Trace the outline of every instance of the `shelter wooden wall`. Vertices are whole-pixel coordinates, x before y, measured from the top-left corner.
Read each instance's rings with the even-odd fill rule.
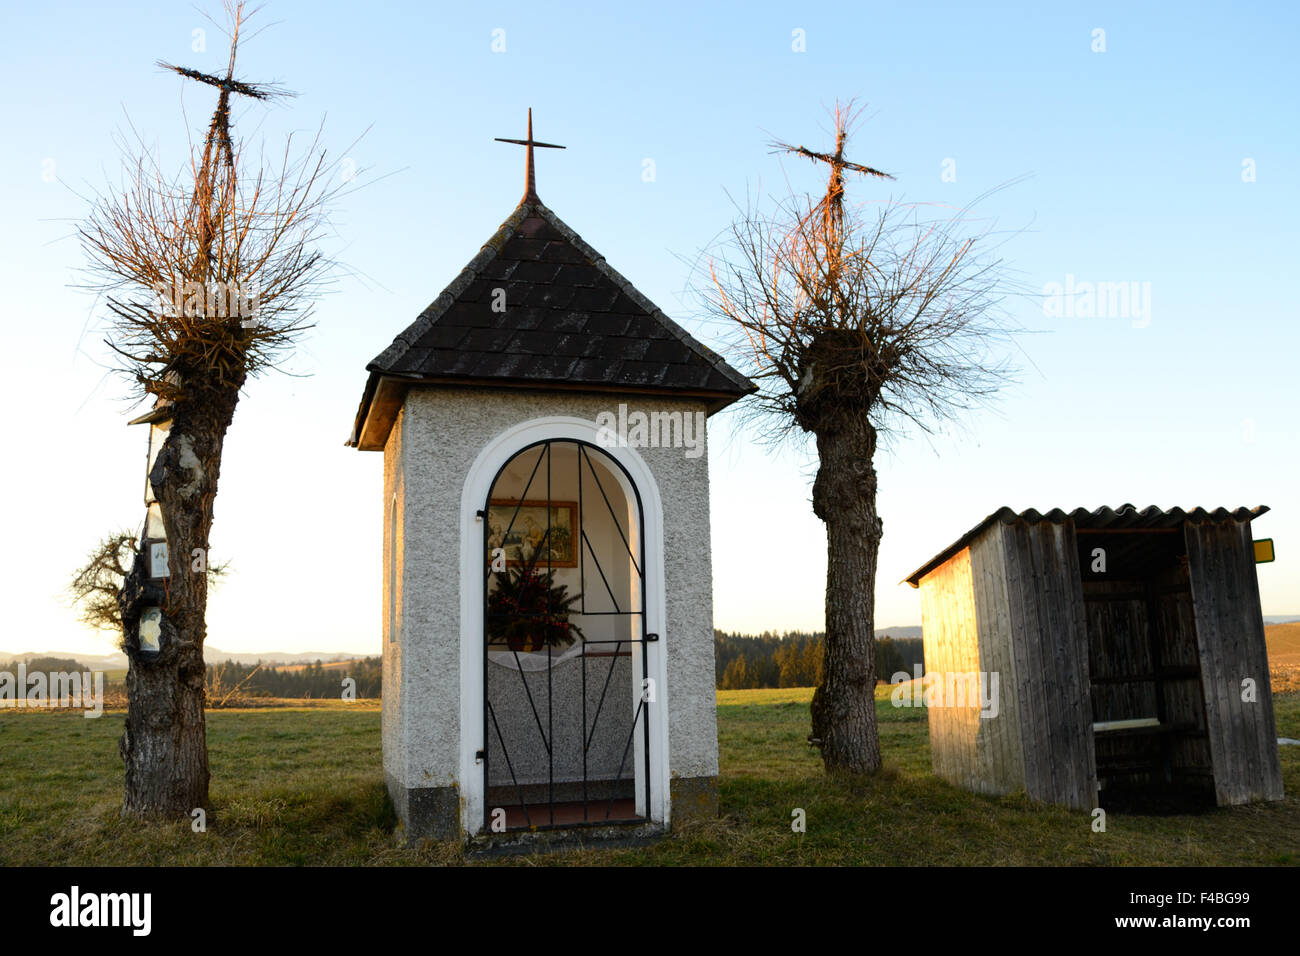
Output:
[[[1010,617],[1008,605],[1005,559],[999,536],[986,533],[970,545],[972,580],[979,648],[979,666],[986,674],[998,674],[998,716],[980,718],[977,751],[979,769],[992,783],[998,792],[1010,792],[1025,786],[1020,710]]]
[[[1026,793],[1034,799],[1086,810],[1096,806],[1097,779],[1091,709],[1086,620],[1073,521],[1063,523],[1018,521],[1013,524],[994,522],[989,532],[1000,536],[1006,570],[1007,602],[1016,685]]]
[[[927,686],[938,675],[972,670],[979,667],[969,550],[963,550],[936,569],[926,580],[922,596],[923,638]],[[939,776],[957,785],[981,792],[991,792],[991,788],[976,766],[975,749],[978,715],[973,709],[930,706],[927,711],[933,770]]]
[[[1230,519],[1184,526],[1200,654],[1206,721],[1218,803],[1238,804],[1260,799],[1280,799],[1284,796],[1278,753],[1263,623],[1249,522]],[[1253,679],[1256,697],[1254,703],[1242,701],[1242,680]]]
[[[999,522],[920,581],[926,672],[998,674],[998,716],[981,719],[978,707],[935,707],[928,711],[934,772],[948,780],[978,792],[1004,793],[1022,788],[1035,800],[1084,809],[1095,807],[1097,784],[1088,678],[1087,637],[1073,527],[1049,523],[1007,525]]]
[[[1014,678],[1011,672],[1010,629],[1006,611],[1005,580],[999,549],[986,544],[961,551],[930,574],[923,583],[921,596],[927,687],[943,693],[942,705],[927,708],[933,771],[950,782],[978,792],[1002,794],[1022,788],[1024,784],[1018,714],[1014,699]],[[996,694],[996,709],[983,710],[969,692],[982,679],[989,694]],[[956,687],[968,692],[960,702],[947,699]]]

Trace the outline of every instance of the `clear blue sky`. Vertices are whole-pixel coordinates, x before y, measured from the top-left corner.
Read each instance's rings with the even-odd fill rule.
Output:
[[[520,198],[522,151],[491,140],[522,135],[526,108],[534,107],[537,137],[569,148],[538,155],[542,198],[660,306],[714,345],[717,332],[698,325],[685,263],[731,220],[729,193],[821,188],[818,169],[768,154],[770,137],[825,146],[828,106],[850,96],[870,105],[852,148],[858,159],[896,174],[897,184],[855,183],[851,197],[961,203],[1027,173],[980,207],[1017,235],[1002,250],[1028,289],[1074,280],[1150,282],[1150,325],[1114,318],[1048,318],[1030,297],[1012,305],[1026,327],[1024,373],[995,409],[936,439],[903,441],[878,461],[885,532],[877,593],[878,625],[920,623],[916,593],[895,582],[996,507],[1272,505],[1255,534],[1277,540],[1278,560],[1259,569],[1265,615],[1300,614],[1300,399],[1294,282],[1300,202],[1297,11],[1293,4],[800,4],[342,4],[274,0],[253,23],[274,24],[240,51],[243,77],[281,81],[300,95],[282,106],[240,108],[236,130],[275,146],[287,129],[311,132],[324,116],[328,145],[380,179],[346,199],[337,214],[338,251],[356,273],[319,304],[317,328],[290,366],[308,378],[268,377],[249,386],[228,441],[212,546],[236,571],[211,600],[209,642],[228,650],[379,650],[382,456],[343,447],[371,359],[455,276]],[[88,196],[120,175],[115,141],[131,124],[175,163],[212,109],[211,95],[155,68],[157,58],[216,72],[227,56],[221,36],[187,3],[6,4],[0,86],[0,274],[7,292],[0,380],[14,428],[2,476],[9,543],[0,562],[5,611],[0,649],[108,651],[111,641],[80,629],[60,595],[72,569],[102,532],[140,523],[145,433],[128,427],[122,383],[106,376],[95,305],[72,285],[83,258],[71,234]],[[731,631],[822,627],[824,536],[809,507],[811,461],[803,451],[769,455],[719,417],[712,434],[715,621]],[[192,50],[194,29],[207,28],[206,52]],[[806,52],[792,51],[793,30],[805,30]],[[505,52],[493,53],[493,30],[505,30]],[[1255,182],[1242,182],[1243,160],[1255,161]],[[956,182],[942,181],[945,159],[955,161]],[[655,160],[655,182],[641,178],[645,158]],[[1093,52],[1095,28],[1105,30],[1105,52]]]

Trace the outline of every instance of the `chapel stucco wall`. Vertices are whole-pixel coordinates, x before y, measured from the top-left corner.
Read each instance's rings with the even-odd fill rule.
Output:
[[[601,411],[616,412],[620,401],[640,411],[703,411],[698,400],[443,387],[412,388],[385,450],[385,501],[397,493],[400,566],[393,569],[385,548],[385,614],[390,589],[396,589],[399,640],[393,645],[385,634],[384,760],[386,776],[409,790],[450,787],[458,782],[460,737],[460,506],[466,478],[479,452],[494,438],[517,423],[552,416],[570,416],[594,422]],[[707,452],[691,459],[680,448],[636,448],[656,479],[663,508],[665,624],[662,635],[668,685],[660,692],[669,714],[669,765],[673,778],[717,778],[717,753]]]

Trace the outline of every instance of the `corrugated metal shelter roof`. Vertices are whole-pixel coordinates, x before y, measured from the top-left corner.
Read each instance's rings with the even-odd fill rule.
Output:
[[[1135,530],[1179,527],[1183,524],[1225,520],[1250,521],[1269,511],[1267,506],[1229,510],[1221,507],[1211,511],[1200,507],[1187,510],[1175,507],[1166,511],[1154,505],[1141,509],[1131,504],[1125,504],[1116,509],[1104,506],[1091,511],[1079,507],[1069,512],[1057,508],[1044,513],[1031,508],[1019,513],[1005,506],[989,515],[955,542],[936,555],[903,580],[917,588],[920,579],[966,547],[995,521],[1011,524],[1020,521],[1032,524],[1047,521],[1058,524],[1071,520],[1077,530]]]

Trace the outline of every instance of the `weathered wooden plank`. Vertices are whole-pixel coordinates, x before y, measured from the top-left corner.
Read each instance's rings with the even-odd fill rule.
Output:
[[[922,584],[928,591],[928,616],[923,622],[923,636],[932,631],[932,637],[926,636],[926,674],[940,673],[947,665],[947,636],[949,628],[950,568],[940,566],[933,576],[933,580]],[[947,715],[940,711],[926,714],[931,734],[932,766],[937,776],[951,780],[954,774]]]
[[[979,668],[987,677],[991,693],[993,686],[993,675],[997,675],[997,716],[980,719],[977,750],[981,775],[988,776],[998,793],[1008,793],[1024,787],[1023,757],[1020,738],[1020,727],[1007,591],[1006,573],[1001,540],[1001,523],[996,523],[970,544],[976,618],[979,631]]]
[[[964,549],[922,579],[923,643],[927,673],[943,679],[952,674],[978,670],[978,630],[975,614],[970,554]],[[979,774],[977,757],[978,703],[954,702],[943,698],[941,705],[928,709],[933,768],[936,775],[969,789],[990,792],[993,784]],[[950,685],[946,683],[938,689],[945,697]]]
[[[1188,524],[1185,530],[1198,645],[1201,661],[1207,731],[1217,799],[1220,804],[1242,803],[1258,799],[1280,799],[1283,795],[1262,617],[1248,523],[1231,520]],[[1242,702],[1241,681],[1246,676],[1255,680],[1256,701]]]
[[[1252,537],[1248,523],[1237,522],[1235,530],[1235,538],[1232,542],[1240,599],[1238,606],[1240,617],[1239,643],[1243,651],[1243,676],[1254,676],[1257,700],[1255,704],[1243,704],[1251,713],[1254,745],[1251,763],[1255,773],[1249,799],[1281,799],[1284,794],[1281,778],[1276,729],[1267,659],[1267,649],[1258,586]]]
[[[1231,562],[1225,558],[1223,535],[1212,524],[1203,528],[1203,539],[1207,544],[1207,566],[1213,586],[1217,621],[1217,648],[1220,658],[1218,676],[1224,709],[1224,727],[1225,745],[1232,759],[1232,772],[1224,784],[1230,804],[1246,801],[1251,773],[1249,757],[1245,743],[1250,732],[1241,699],[1240,674],[1242,662],[1233,607],[1239,600]]]
[[[1071,683],[1068,628],[1062,594],[1061,565],[1056,549],[1055,533],[1059,526],[1044,522],[1030,527],[1038,592],[1041,628],[1036,636],[1041,648],[1046,688],[1047,713],[1051,742],[1050,752],[1053,802],[1073,805],[1076,790],[1077,762],[1073,759],[1075,743],[1069,734],[1070,720],[1069,688]]]
[[[1227,678],[1223,675],[1223,662],[1220,614],[1218,608],[1218,583],[1217,568],[1211,566],[1215,556],[1214,544],[1204,540],[1207,525],[1189,523],[1185,528],[1189,566],[1189,577],[1192,586],[1209,746],[1217,800],[1222,806],[1235,802],[1232,782],[1237,773],[1235,756],[1228,733],[1230,709],[1226,693]]]
[[[1245,570],[1241,562],[1232,559],[1237,541],[1237,523],[1213,529],[1218,547],[1222,549],[1224,590],[1230,622],[1224,633],[1226,671],[1230,677],[1234,715],[1238,715],[1237,737],[1233,742],[1241,756],[1244,773],[1237,795],[1239,800],[1248,801],[1254,797],[1254,792],[1263,782],[1259,710],[1258,697],[1260,686],[1268,683],[1267,673],[1259,673],[1256,656],[1252,651],[1243,606],[1246,599]],[[1245,677],[1255,682],[1256,701],[1243,700]]]
[[[1156,715],[1155,678],[1139,683],[1120,683],[1124,678],[1139,675],[1153,675],[1153,664],[1149,653],[1145,599],[1093,600],[1100,595],[1132,594],[1134,585],[1131,580],[1083,582],[1089,669],[1092,684],[1090,692],[1095,720],[1126,719]]]
[[[1087,637],[1073,528],[1042,521],[1035,525],[1012,525],[1004,529],[1013,542],[1005,551],[1008,562],[1008,590],[1019,595],[1021,625],[1014,629],[1021,652],[1016,658],[1017,668],[1023,662],[1029,673],[1018,672],[1017,687],[1028,694],[1028,706],[1022,701],[1021,712],[1034,721],[1032,730],[1027,719],[1022,725],[1028,791],[1038,799],[1078,807],[1091,806],[1095,800],[1096,775],[1091,726],[1091,705],[1088,699]]]
[[[1204,703],[1189,580],[1185,565],[1180,564],[1158,575],[1156,589],[1160,595],[1157,603],[1165,641],[1162,649],[1166,674],[1186,668],[1194,670],[1194,676],[1167,677],[1163,685],[1163,694],[1168,722],[1176,726],[1189,726],[1191,730],[1176,734],[1170,742],[1170,755],[1175,776],[1212,774],[1207,743],[1201,735],[1205,729]]]
[[[1072,745],[1068,735],[1068,703],[1066,699],[1069,676],[1065,668],[1067,659],[1064,653],[1065,629],[1059,592],[1059,566],[1055,559],[1053,533],[1055,526],[1048,523],[1029,525],[1030,549],[1036,586],[1036,602],[1039,615],[1039,628],[1032,638],[1038,644],[1042,662],[1041,679],[1044,683],[1046,708],[1045,717],[1049,733],[1049,757],[1051,785],[1050,801],[1054,803],[1070,803],[1074,784],[1073,776]]]
[[[1002,563],[1006,569],[1006,607],[1011,626],[1011,657],[1015,671],[1015,693],[1021,731],[1021,764],[1024,775],[1024,792],[1033,797],[1043,791],[1039,758],[1039,707],[1036,703],[1034,683],[1030,678],[1032,665],[1025,635],[1030,629],[1024,599],[1024,563],[1021,559],[1022,536],[1016,524],[1001,524]]]
[[[1044,521],[1031,526],[1021,522],[994,525],[985,539],[972,543],[976,620],[980,635],[980,671],[999,671],[1008,730],[996,733],[990,728],[981,732],[989,746],[978,753],[980,775],[994,775],[1000,782],[1019,779],[1029,795],[1036,800],[1083,808],[1094,805],[1096,792],[1096,761],[1093,747],[1086,622],[1073,527]]]
[[[1004,738],[1004,759],[1006,763],[1009,784],[1018,789],[1023,789],[1025,778],[1023,760],[1021,709],[1018,691],[1019,682],[1014,651],[1016,639],[1010,616],[1008,582],[1004,551],[1001,540],[1002,527],[999,523],[997,538],[989,549],[991,568],[996,588],[993,599],[997,606],[998,629],[1001,634],[1002,667],[1001,692],[1005,695],[1003,707],[1007,720]]]
[[[1075,678],[1071,691],[1073,729],[1076,742],[1075,758],[1081,771],[1078,778],[1077,807],[1091,810],[1097,803],[1098,783],[1090,690],[1090,671],[1088,655],[1088,640],[1076,535],[1073,522],[1068,520],[1062,527],[1058,543],[1064,564],[1064,573],[1061,580],[1066,597],[1071,639],[1069,644],[1073,659],[1071,671]]]
[[[1029,586],[1025,581],[1030,573],[1026,556],[1028,534],[1020,523],[1001,525],[1004,560],[1007,574],[1008,607],[1013,637],[1012,643],[1021,729],[1021,745],[1026,794],[1035,799],[1042,799],[1050,785],[1050,779],[1044,780],[1044,739],[1042,686],[1036,676],[1041,670],[1032,642],[1026,638],[1038,625],[1032,614],[1032,606],[1026,596]]]
[[[1092,725],[1086,647],[1086,618],[1083,606],[1077,550],[1072,522],[1054,526],[1053,536],[1059,572],[1057,578],[1063,627],[1061,652],[1068,681],[1064,689],[1067,721],[1067,739],[1071,740],[1072,794],[1071,805],[1080,807],[1094,804],[1095,786],[1089,756],[1095,761],[1095,751],[1091,737]]]
[[[945,597],[946,571],[941,566],[920,582],[922,594],[923,642],[926,674],[941,670],[944,664],[943,636],[946,629],[944,602]],[[942,778],[949,779],[947,768],[948,754],[946,743],[946,728],[943,715],[927,713],[927,721],[930,736],[933,772]]]

